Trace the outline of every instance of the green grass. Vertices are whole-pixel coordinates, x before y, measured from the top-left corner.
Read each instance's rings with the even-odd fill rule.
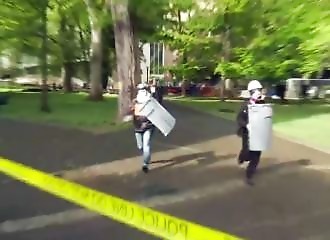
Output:
[[[327,150],[329,153],[330,147],[330,143],[329,139],[330,133],[330,114],[312,115],[308,117],[302,118],[298,118],[295,120],[284,122],[280,122],[275,125],[275,130],[279,132],[285,136],[290,138],[296,140],[300,141],[308,145],[315,146],[322,149]]]
[[[67,127],[82,129],[97,132],[104,132],[122,129],[128,125],[126,124],[115,124],[117,112],[117,99],[114,97],[106,97],[104,101],[100,102],[91,102],[87,100],[87,94],[71,94],[49,93],[49,100],[51,108],[51,113],[44,113],[40,112],[40,93],[10,93],[9,105],[0,106],[0,117],[14,119],[51,124],[59,125]]]
[[[1,86],[0,91],[0,93],[15,92],[19,92],[23,90],[23,88],[2,88]]]
[[[293,139],[306,143],[306,144],[325,149],[330,149],[330,142],[328,139],[330,135],[330,104],[325,102],[315,101],[303,104],[295,103],[291,103],[286,105],[276,104],[273,105],[274,113],[274,129],[281,134]],[[234,121],[241,104],[241,101],[221,102],[216,99],[181,98],[171,98],[171,101],[175,102],[181,105],[189,107]]]

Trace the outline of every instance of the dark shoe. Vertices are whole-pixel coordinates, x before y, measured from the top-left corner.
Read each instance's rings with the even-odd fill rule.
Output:
[[[238,165],[242,165],[244,162],[245,161],[239,158],[236,160],[238,161]]]
[[[254,186],[255,185],[254,181],[250,178],[246,178],[246,184],[250,186]]]
[[[245,162],[249,162],[249,157],[248,153],[242,150],[240,151],[242,152],[240,152],[237,160],[239,165],[243,164]]]
[[[145,173],[148,173],[149,169],[147,165],[145,165],[142,167],[142,171]]]

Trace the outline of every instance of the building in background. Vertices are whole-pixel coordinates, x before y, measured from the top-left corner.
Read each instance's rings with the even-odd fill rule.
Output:
[[[160,42],[155,43],[149,43],[143,44],[142,48],[143,52],[143,55],[141,63],[141,74],[142,74],[141,78],[142,82],[147,82],[153,79],[158,79],[168,81],[172,79],[166,68],[171,66],[175,63],[176,57],[175,53],[170,50],[167,46]]]

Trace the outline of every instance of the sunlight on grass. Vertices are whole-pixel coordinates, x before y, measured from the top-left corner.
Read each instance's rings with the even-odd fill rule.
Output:
[[[12,93],[8,105],[2,106],[0,108],[0,116],[6,118],[30,121],[47,123],[82,129],[97,131],[106,131],[120,129],[126,126],[128,124],[115,124],[117,112],[117,99],[108,95],[103,102],[91,102],[87,100],[87,96],[85,93],[73,94],[49,93],[49,99],[52,112],[48,114],[40,112],[40,93]]]
[[[238,102],[221,102],[218,100],[214,99],[184,98],[177,98],[173,99],[169,100],[172,101],[181,105],[205,112],[222,117],[226,119],[232,120],[235,119],[236,114],[240,107],[240,103]]]
[[[13,92],[18,92],[23,91],[23,88],[0,88],[0,93]]]
[[[194,109],[206,112],[231,120],[235,120],[236,115],[240,108],[242,101],[237,100],[221,102],[221,101],[215,99],[183,98],[176,99],[171,99],[171,101],[179,104],[185,106],[190,107]],[[275,104],[273,105],[274,113],[274,122],[277,123],[285,121],[290,121],[299,118],[304,118],[308,117],[312,115],[316,115],[326,113],[330,113],[330,104],[312,103],[300,104],[296,103],[287,105]]]
[[[330,114],[322,114],[299,119],[275,124],[275,130],[279,132],[284,135],[294,139],[298,137],[298,138],[304,142],[307,142],[315,146],[318,146],[325,149],[330,150],[330,143],[329,139],[330,133]]]

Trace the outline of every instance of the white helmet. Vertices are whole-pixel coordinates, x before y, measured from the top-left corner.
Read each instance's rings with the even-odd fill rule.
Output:
[[[147,84],[143,83],[139,83],[137,86],[137,89],[142,90],[140,89],[144,89],[148,87]]]
[[[250,81],[247,88],[248,88],[248,91],[250,91],[258,89],[262,89],[263,87],[260,82],[256,80],[251,80],[253,81]]]

